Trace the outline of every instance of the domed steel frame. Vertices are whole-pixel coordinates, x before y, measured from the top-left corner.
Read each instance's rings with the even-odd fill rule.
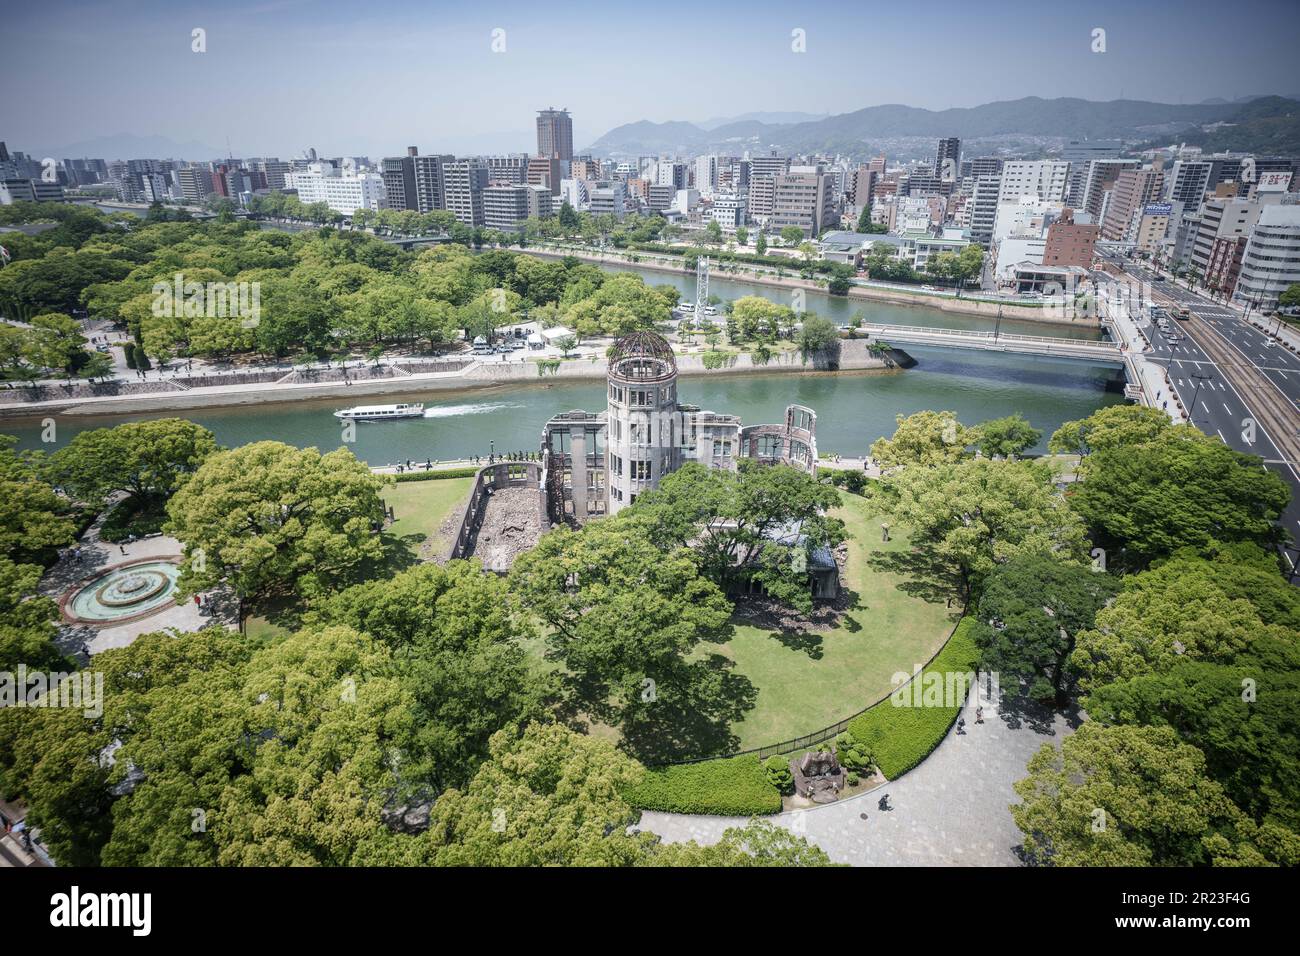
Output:
[[[608,354],[610,373],[625,380],[651,382],[672,378],[677,372],[674,353],[671,344],[661,335],[652,331],[638,331],[623,336],[616,340]]]

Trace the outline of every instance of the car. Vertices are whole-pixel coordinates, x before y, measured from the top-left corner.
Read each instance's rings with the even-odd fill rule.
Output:
[[[1161,283],[1165,281],[1164,277],[1160,275],[1156,275],[1152,277],[1152,281]]]
[[[505,354],[511,351],[510,347],[504,344],[502,344],[495,347],[495,352],[501,354]]]

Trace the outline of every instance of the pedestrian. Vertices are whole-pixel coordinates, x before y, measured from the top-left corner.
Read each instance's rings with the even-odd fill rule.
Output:
[[[197,608],[201,608],[201,596],[198,594],[194,594],[193,599],[194,603]]]
[[[960,735],[964,733],[965,721],[963,716],[959,716],[957,720],[957,731]]]
[[[883,811],[890,810],[891,808],[889,804],[889,794],[885,793],[880,798],[878,802],[878,808]]]

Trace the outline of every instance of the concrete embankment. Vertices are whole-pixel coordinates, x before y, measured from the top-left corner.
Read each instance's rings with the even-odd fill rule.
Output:
[[[396,396],[441,391],[465,391],[507,383],[543,385],[554,380],[604,380],[607,366],[603,356],[565,359],[553,370],[540,374],[538,363],[508,355],[505,361],[492,359],[475,363],[455,372],[427,373],[363,380],[296,383],[262,383],[169,390],[138,394],[74,397],[45,401],[0,403],[0,420],[39,417],[54,414],[79,415],[114,415],[164,412],[277,403],[321,399],[348,399],[351,405],[365,398]],[[823,363],[811,361],[805,365],[796,351],[774,354],[767,365],[754,364],[751,354],[730,355],[720,369],[706,369],[700,351],[677,356],[679,371],[686,376],[788,373],[824,374]],[[845,371],[866,371],[908,367],[913,361],[900,350],[894,350],[888,361],[871,353],[865,340],[843,340],[839,368]]]
[[[1034,322],[1056,325],[1084,325],[1090,328],[1098,327],[1100,322],[1050,314],[1052,310],[1036,305],[980,300],[873,286],[852,285],[846,298],[870,300],[908,306],[937,309],[944,312]],[[630,262],[620,256],[604,255],[578,251],[569,251],[540,247],[529,247],[522,250],[523,254],[555,258],[572,257],[595,264],[627,267],[683,275],[692,275],[683,269],[682,261],[650,258],[645,254],[635,262]],[[815,281],[792,277],[779,277],[769,274],[747,270],[737,273],[715,273],[714,278],[771,286],[790,290],[799,289],[828,295],[826,288]]]

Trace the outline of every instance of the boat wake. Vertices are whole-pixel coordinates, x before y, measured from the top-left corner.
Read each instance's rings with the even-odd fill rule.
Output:
[[[483,403],[442,406],[424,409],[424,415],[425,419],[481,414],[502,409],[524,408],[524,403],[502,403]]]

